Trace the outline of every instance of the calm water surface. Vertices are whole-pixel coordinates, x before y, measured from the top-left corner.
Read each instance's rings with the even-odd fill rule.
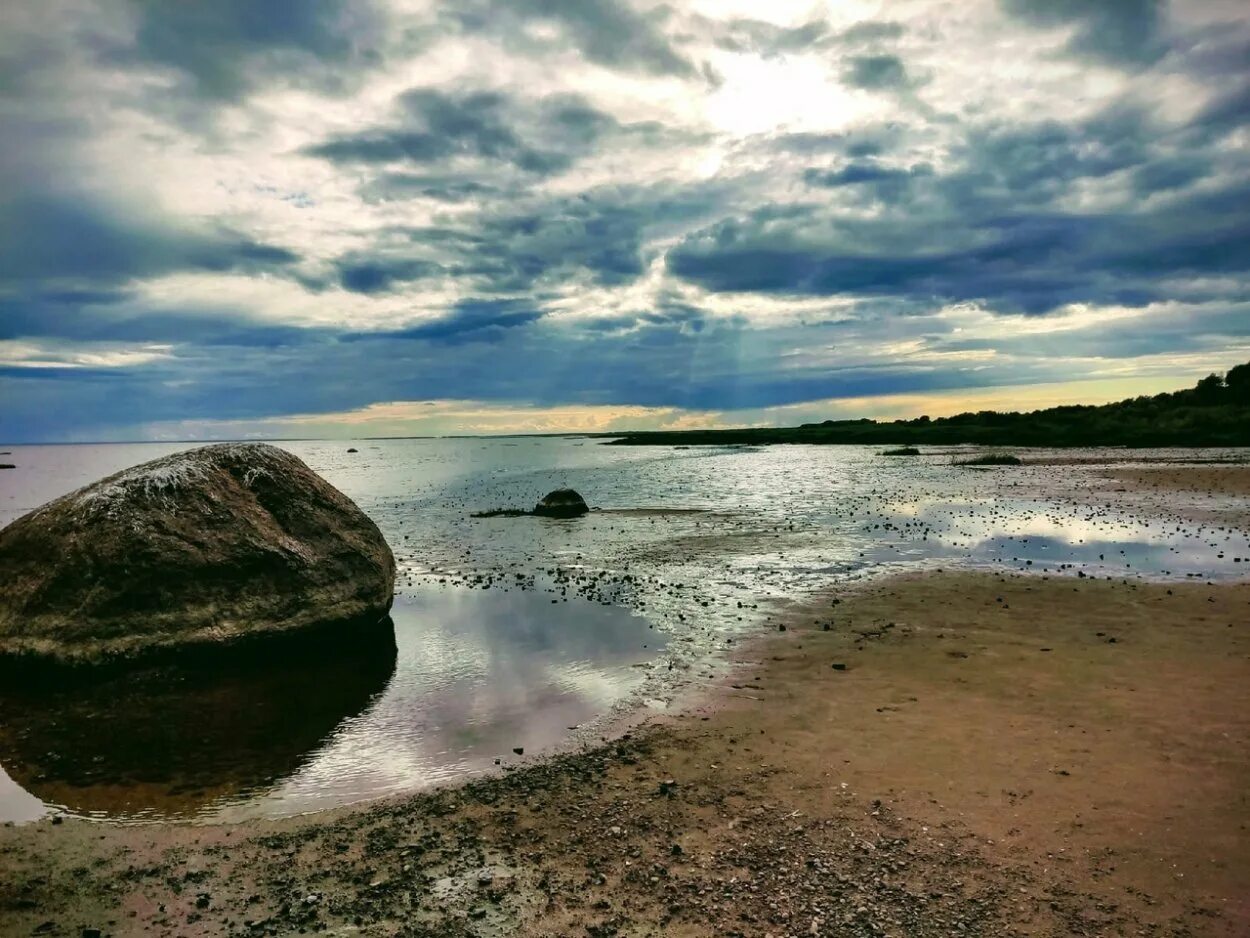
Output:
[[[846,581],[903,567],[995,566],[1065,575],[1223,579],[1250,573],[1250,542],[1245,531],[1176,521],[1164,505],[1145,509],[1106,486],[1089,491],[1092,474],[1049,465],[977,472],[952,465],[957,450],[910,459],[884,459],[875,447],[624,448],[576,438],[281,442],[358,503],[380,526],[399,562],[395,656],[312,673],[241,676],[227,685],[143,688],[142,695],[27,701],[0,694],[0,819],[25,820],[55,808],[94,817],[227,819],[303,812],[455,780],[515,760],[514,746],[531,756],[592,735],[606,720],[641,707],[661,707],[718,672],[721,651],[787,601]],[[0,473],[0,526],[61,493],[187,445],[121,444],[8,448],[17,469]],[[481,508],[530,507],[547,491],[565,485],[577,488],[598,511],[577,521],[468,517]],[[1228,500],[1177,495],[1175,506],[1219,509]],[[1204,452],[1199,457],[1247,459],[1246,451]]]
[[[217,821],[300,813],[424,787],[516,761],[515,747],[534,753],[560,746],[573,730],[605,713],[643,680],[642,666],[665,646],[666,638],[626,609],[573,598],[552,603],[554,584],[522,592],[432,586],[399,598],[393,610],[397,649],[365,650],[351,660],[225,675],[176,675],[143,682],[124,680],[36,697],[0,693],[6,719],[0,731],[0,759],[9,774],[8,795],[0,786],[0,803],[10,821],[40,816],[50,807],[81,816],[136,820],[186,817]]]

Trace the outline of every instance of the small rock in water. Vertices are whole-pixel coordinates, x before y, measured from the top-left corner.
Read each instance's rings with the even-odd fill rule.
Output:
[[[585,501],[580,494],[573,490],[565,488],[556,490],[547,494],[535,507],[533,514],[544,517],[561,518],[568,518],[577,517],[587,513],[589,509]]]

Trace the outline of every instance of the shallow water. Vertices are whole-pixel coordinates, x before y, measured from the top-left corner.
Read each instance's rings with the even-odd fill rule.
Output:
[[[1044,465],[976,471],[953,465],[962,450],[931,451],[919,458],[883,458],[876,447],[625,448],[574,438],[282,442],[352,498],[379,524],[400,562],[396,616],[400,653],[393,672],[357,706],[351,681],[341,679],[340,712],[284,732],[283,761],[191,748],[184,762],[198,769],[166,783],[180,803],[132,781],[111,787],[101,804],[72,801],[97,783],[66,790],[30,782],[37,801],[0,777],[0,819],[41,812],[43,801],[110,818],[185,815],[220,818],[292,813],[413,789],[487,770],[518,745],[529,755],[569,743],[574,724],[590,735],[605,720],[640,706],[663,706],[719,673],[725,647],[790,601],[837,584],[898,569],[990,566],[1074,576],[1226,579],[1250,574],[1250,543],[1244,530],[1175,520],[1165,504],[1146,507],[1106,487],[1087,489],[1097,472]],[[17,469],[0,474],[0,523],[115,470],[185,447],[160,443],[12,448]],[[474,510],[532,506],[546,491],[573,486],[598,510],[581,519],[470,518]],[[1117,453],[1120,459],[1248,459],[1244,451]],[[1232,498],[1177,494],[1171,501],[1203,509],[1245,506]],[[0,698],[0,734],[35,724]],[[23,769],[0,756],[0,766],[21,781]],[[64,765],[86,761],[71,751]]]
[[[42,692],[37,698],[0,691],[0,757],[10,781],[0,785],[0,818],[22,821],[52,808],[79,816],[131,820],[174,818],[227,820],[301,813],[424,787],[519,760],[514,748],[535,752],[556,748],[580,725],[608,711],[642,681],[644,670],[667,640],[625,608],[561,597],[553,583],[530,590],[508,591],[430,585],[398,599],[392,612],[396,648],[365,650],[348,660],[223,675],[163,674],[141,682],[124,679],[70,691]]]

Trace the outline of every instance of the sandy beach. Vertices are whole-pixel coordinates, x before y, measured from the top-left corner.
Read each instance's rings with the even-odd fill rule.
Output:
[[[886,580],[793,607],[775,622],[777,629],[742,651],[733,677],[690,713],[646,724],[622,739],[441,792],[308,817],[243,826],[109,826],[74,820],[0,828],[0,932],[11,935],[283,935],[310,932],[344,935],[1243,935],[1250,929],[1250,585],[1162,585],[975,573],[935,572]]]

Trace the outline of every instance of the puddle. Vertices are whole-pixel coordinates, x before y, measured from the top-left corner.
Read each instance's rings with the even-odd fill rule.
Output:
[[[530,755],[559,746],[577,728],[606,715],[641,683],[647,664],[665,644],[665,637],[626,609],[540,591],[503,591],[432,585],[397,598],[393,614],[397,650],[312,666],[216,676],[168,675],[154,681],[120,681],[29,696],[0,693],[0,820],[27,821],[52,811],[121,822],[178,819],[225,821],[292,815],[419,789],[519,760],[515,747]]]

